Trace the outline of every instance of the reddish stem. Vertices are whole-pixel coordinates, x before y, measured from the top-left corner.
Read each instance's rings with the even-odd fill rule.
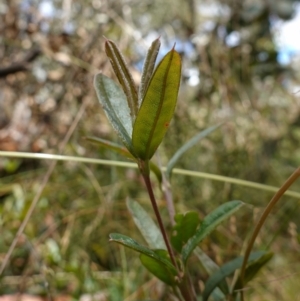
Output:
[[[171,260],[174,266],[175,266],[177,270],[178,272],[178,267],[176,262],[174,253],[172,249],[163,223],[162,220],[157,204],[153,191],[150,179],[150,176],[142,172],[143,178],[146,185],[147,189],[151,202],[157,221],[159,225],[160,230],[162,234]]]

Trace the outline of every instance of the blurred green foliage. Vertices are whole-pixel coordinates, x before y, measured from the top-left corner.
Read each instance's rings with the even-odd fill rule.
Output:
[[[62,7],[61,1],[53,1],[55,8],[64,12],[63,17],[55,11],[53,18],[42,17],[38,11],[39,1],[34,1],[28,10],[17,1],[6,1],[0,6],[1,46],[2,68],[20,61],[35,47],[42,49],[40,56],[26,66],[26,70],[3,77],[0,82],[0,150],[7,150],[58,153],[58,148],[82,102],[88,102],[86,110],[63,154],[118,160],[123,158],[90,144],[82,138],[90,135],[117,141],[98,103],[92,87],[93,75],[100,70],[108,76],[113,77],[103,46],[103,35],[118,42],[132,69],[135,82],[140,81],[136,66],[146,53],[145,41],[150,33],[156,37],[160,35],[169,50],[176,39],[192,43],[193,52],[181,50],[184,64],[182,83],[175,117],[159,152],[163,165],[183,143],[204,128],[225,121],[224,126],[187,152],[176,167],[213,173],[278,186],[283,182],[300,162],[299,151],[299,95],[293,87],[299,87],[299,62],[288,66],[278,64],[274,34],[270,26],[270,18],[290,19],[295,11],[295,1],[275,1],[273,6],[259,0],[255,1],[150,1],[105,1],[78,1],[69,7]],[[108,243],[108,233],[120,232],[142,241],[126,207],[126,199],[129,195],[150,210],[150,205],[137,170],[64,162],[57,165],[29,222],[0,280],[0,294],[23,292],[48,296],[68,295],[77,300],[85,294],[101,294],[103,300],[170,300],[167,292],[159,281],[152,278],[129,251]],[[198,209],[202,218],[220,204],[232,199],[240,199],[251,206],[222,226],[201,244],[203,250],[219,264],[237,256],[257,219],[273,194],[231,184],[183,176],[173,175],[172,186],[177,212]],[[257,246],[275,251],[275,259],[254,283],[248,294],[252,300],[292,300],[298,290],[297,263],[299,259],[299,211],[298,200],[285,196],[273,212],[257,242]],[[18,160],[0,158],[0,263],[8,250],[49,165],[47,161]],[[196,261],[192,259],[193,272],[200,278],[200,287],[207,278]],[[199,72],[200,84],[189,86],[190,75],[184,71],[192,69]],[[239,44],[229,47],[227,41],[231,34],[240,36]],[[164,218],[168,218],[165,202],[161,197],[159,207]],[[16,111],[20,102],[25,106],[20,117]],[[25,111],[30,110],[30,119],[27,121]],[[286,276],[285,280],[278,280],[279,276]],[[157,184],[156,195],[161,195]],[[300,191],[296,184],[293,190]]]

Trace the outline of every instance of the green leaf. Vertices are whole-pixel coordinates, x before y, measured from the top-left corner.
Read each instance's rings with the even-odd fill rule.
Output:
[[[138,110],[138,97],[136,87],[132,77],[130,73],[126,63],[121,53],[118,48],[114,42],[110,40],[106,40],[105,45],[105,50],[107,55],[110,60],[111,64],[118,79],[126,95],[129,108],[130,108],[131,117],[131,122],[133,123],[137,114]]]
[[[200,262],[202,266],[209,276],[210,276],[214,273],[219,270],[220,267],[204,252],[198,247],[197,246],[194,250],[194,254],[196,255]],[[221,291],[217,290],[216,294],[220,296],[221,297],[222,293],[224,298],[229,292],[229,287],[226,281],[224,280],[223,280],[219,282],[218,287]]]
[[[175,219],[176,224],[174,226],[172,231],[171,242],[175,249],[180,253],[184,244],[188,241],[188,239],[194,235],[198,225],[199,225],[200,220],[197,212],[189,212],[185,214],[177,214],[174,219]]]
[[[104,147],[113,151],[117,153],[130,159],[135,160],[135,159],[131,153],[124,147],[123,146],[112,142],[107,140],[96,137],[86,137],[86,140]]]
[[[212,132],[222,125],[222,123],[212,126],[204,130],[197,134],[183,145],[184,146],[180,147],[169,161],[166,170],[166,174],[167,178],[170,178],[173,169],[175,165],[185,152],[191,148],[199,142],[200,140],[204,138]]]
[[[147,90],[136,119],[133,128],[132,143],[137,157],[143,160],[148,160],[152,157],[162,140],[168,128],[170,122],[173,116],[176,104],[180,81],[181,67],[181,61],[180,56],[173,48],[163,59],[157,67],[152,77]]]
[[[197,230],[194,236],[189,239],[187,243],[182,250],[182,254],[183,262],[185,263],[197,245],[208,235],[222,222],[229,217],[244,205],[244,203],[240,201],[230,201],[220,206],[212,212],[206,216],[200,226]]]
[[[124,93],[120,87],[111,79],[100,73],[95,76],[94,85],[99,101],[103,108],[105,113],[113,127],[125,145],[132,155],[134,155],[133,148],[131,140],[132,132],[132,125],[131,121],[129,108],[126,101],[126,97]]]
[[[166,248],[162,235],[160,231],[152,219],[147,212],[143,208],[140,204],[133,200],[129,199],[127,199],[127,206],[133,217],[135,223],[138,228],[143,236],[150,247],[150,248],[161,249],[166,249]]]
[[[155,259],[141,253],[140,258],[140,259],[142,263],[147,270],[159,279],[165,283],[171,286],[174,286],[176,282],[175,283],[176,272],[175,274],[168,268]],[[168,260],[167,251],[163,250],[155,250],[155,253],[159,256]]]
[[[150,249],[140,244],[131,238],[127,236],[120,234],[116,233],[112,233],[108,236],[110,237],[110,241],[113,241],[123,245],[136,251],[149,257],[154,259],[159,262],[166,267],[174,274],[176,275],[177,273],[176,269],[171,262],[171,261],[165,258],[158,255],[157,253]]]
[[[220,282],[226,280],[224,279],[234,273],[234,271],[240,268],[241,268],[243,261],[243,257],[241,256],[225,264],[215,273],[207,280],[205,284],[205,288],[203,292],[203,301],[207,301],[212,291],[218,286]],[[266,252],[258,251],[260,252],[255,252],[250,255],[248,262],[248,264],[252,262],[253,261],[258,259],[266,254]]]
[[[267,264],[270,261],[274,254],[272,252],[268,252],[263,254],[261,254],[263,255],[252,262],[249,263],[246,269],[244,279],[244,285],[246,284],[253,279],[263,266]],[[239,277],[237,281],[235,287],[234,285],[234,290],[238,290],[243,288],[242,287],[240,277]]]
[[[147,54],[143,68],[141,79],[141,82],[139,87],[138,100],[138,104],[140,108],[140,106],[147,90],[150,81],[153,74],[154,69],[156,60],[159,50],[161,44],[159,39],[157,39],[153,41],[153,42],[147,53]]]

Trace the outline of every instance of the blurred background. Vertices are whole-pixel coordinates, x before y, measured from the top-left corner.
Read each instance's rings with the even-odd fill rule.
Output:
[[[101,71],[108,76],[115,78],[104,51],[104,36],[114,41],[123,53],[135,80],[138,85],[146,52],[152,41],[160,36],[162,44],[158,60],[172,48],[175,42],[183,61],[182,82],[175,116],[163,144],[158,150],[164,166],[182,144],[198,132],[210,126],[225,121],[224,125],[189,151],[180,161],[177,167],[210,173],[277,186],[281,185],[300,163],[299,141],[300,137],[300,2],[291,0],[206,0],[122,0],[41,0],[2,0],[0,6],[0,150],[49,153],[115,160],[125,160],[117,155],[87,142],[83,137],[94,136],[119,142],[100,107],[93,88],[93,76]],[[108,243],[108,233],[119,232],[145,243],[128,212],[125,200],[129,196],[137,200],[151,213],[149,202],[137,170],[70,162],[59,162],[48,182],[33,214],[0,279],[0,295],[20,293],[34,295],[47,300],[171,300],[165,287],[142,267],[134,253],[117,245]],[[221,203],[235,199],[245,201],[249,206],[220,227],[200,245],[212,259],[221,264],[241,254],[254,223],[272,196],[270,192],[210,180],[174,175],[172,181],[175,205],[178,212],[197,210],[202,218]],[[300,273],[299,198],[284,196],[270,216],[257,241],[256,248],[274,251],[275,257],[247,292],[252,300],[300,300],[299,285]],[[49,161],[0,157],[0,264],[4,258],[49,166]],[[195,258],[192,262],[192,272],[199,281],[195,285],[200,292],[208,276],[202,270]],[[160,207],[166,226],[170,228],[165,202],[155,179],[153,179]],[[72,134],[65,146],[64,142],[68,131]],[[299,183],[291,189],[300,192]]]

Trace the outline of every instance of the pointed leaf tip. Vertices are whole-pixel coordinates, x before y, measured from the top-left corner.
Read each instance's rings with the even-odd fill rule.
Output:
[[[161,253],[151,249],[138,243],[138,242],[131,238],[127,236],[117,233],[113,233],[109,234],[109,241],[111,241],[116,242],[134,250],[151,258],[159,262],[165,266],[173,273],[176,275],[177,272],[175,267],[173,265],[170,260],[165,257],[160,256]],[[163,253],[166,250],[162,250]]]
[[[128,104],[130,111],[132,122],[134,121],[137,114],[138,108],[138,96],[136,87],[130,72],[128,68],[124,58],[117,46],[113,41],[106,39],[105,44],[105,51],[109,59],[115,73],[126,95]]]
[[[175,165],[185,152],[195,145],[197,142],[204,138],[223,124],[224,123],[220,123],[218,124],[210,127],[204,130],[197,134],[189,140],[182,146],[180,147],[169,161],[167,166],[166,173],[168,180],[171,176],[172,171]]]
[[[161,43],[159,38],[152,42],[152,44],[147,53],[142,73],[138,96],[139,108],[143,100],[153,73],[157,56],[160,48]]]

